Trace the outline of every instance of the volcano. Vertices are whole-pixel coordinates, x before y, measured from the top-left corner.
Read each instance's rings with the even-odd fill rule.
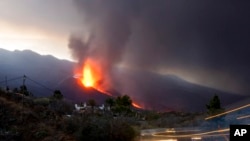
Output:
[[[248,97],[243,95],[223,91],[188,82],[177,76],[171,75],[161,75],[151,72],[139,71],[135,71],[127,69],[116,69],[113,74],[116,79],[113,84],[113,88],[106,91],[114,96],[125,94],[129,95],[135,102],[147,109],[161,110],[194,111],[201,111],[206,109],[205,105],[209,102],[210,99],[215,93],[218,94],[221,100],[222,106],[228,105]],[[53,90],[57,89],[61,91],[65,98],[69,99],[75,102],[84,102],[90,99],[95,99],[98,104],[103,104],[106,98],[110,97],[109,95],[90,87],[84,87],[79,85],[79,81],[75,78],[72,70],[76,64],[75,63],[63,60],[59,60],[51,56],[42,56],[31,51],[16,51],[12,52],[0,49],[0,77],[3,82],[6,75],[9,79],[25,75]],[[26,83],[27,87],[36,97],[52,96],[53,91],[49,91],[43,87],[37,85],[27,80]],[[14,81],[8,81],[9,89],[19,88],[22,83],[22,80],[18,80]],[[6,83],[1,83],[0,87],[4,87]]]
[[[65,97],[65,98],[70,99],[78,103],[83,102],[85,102],[90,99],[94,99],[97,103],[98,104],[103,104],[107,98],[111,97],[110,96],[94,88],[89,86],[87,87],[80,86],[78,81],[75,78],[71,77],[73,78],[69,78],[62,83],[61,84],[58,88],[64,93]]]

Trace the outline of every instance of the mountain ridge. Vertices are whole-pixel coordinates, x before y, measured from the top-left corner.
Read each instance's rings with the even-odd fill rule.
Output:
[[[125,69],[121,70],[120,68],[115,70],[114,75],[115,80],[113,85],[115,90],[119,90],[116,95],[123,94],[128,94],[131,98],[144,107],[148,109],[167,110],[199,111],[205,111],[205,104],[208,103],[210,98],[216,93],[221,97],[223,106],[245,98],[245,96],[243,96],[206,87],[188,82],[174,75],[162,75],[151,72],[139,71],[132,71]],[[0,69],[0,80],[5,80],[6,75],[8,78],[26,75],[44,85],[52,89],[57,89],[61,90],[65,97],[76,102],[82,102],[88,99],[96,99],[98,103],[104,102],[104,101],[108,96],[97,91],[93,91],[91,92],[78,84],[76,79],[74,77],[73,70],[76,64],[76,63],[65,60],[61,60],[49,55],[40,55],[31,51],[16,51],[12,52],[6,50],[0,49],[0,65],[2,66]],[[52,92],[45,90],[38,86],[27,81],[28,88],[33,92],[35,96],[47,96],[52,95]],[[18,87],[22,84],[21,80],[16,82],[7,82],[10,88]],[[0,84],[3,88],[5,84]]]

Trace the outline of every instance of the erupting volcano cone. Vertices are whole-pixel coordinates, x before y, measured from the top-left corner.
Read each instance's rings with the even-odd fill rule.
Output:
[[[75,78],[79,78],[78,84],[80,83],[81,86],[85,86],[84,87],[84,90],[88,91],[88,92],[92,91],[96,91],[100,92],[100,93],[114,98],[119,95],[121,94],[116,91],[109,91],[113,89],[107,88],[105,87],[102,82],[105,80],[103,76],[105,75],[101,68],[99,67],[102,65],[98,65],[98,63],[93,60],[89,59],[87,59],[84,63],[82,68],[78,68],[78,70],[76,70],[76,73]],[[137,103],[134,102],[133,101],[132,106],[139,109],[140,109],[144,108]],[[87,89],[85,89],[85,88],[89,88]]]

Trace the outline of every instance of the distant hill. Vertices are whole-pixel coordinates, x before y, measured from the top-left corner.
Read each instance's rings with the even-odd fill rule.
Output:
[[[72,68],[74,64],[71,62],[63,60],[59,60],[51,56],[42,56],[38,54],[28,50],[22,51],[15,51],[13,52],[1,49],[0,50],[0,80],[4,80],[6,75],[8,79],[14,78],[20,76],[26,75],[35,80],[51,88],[54,88],[57,84],[59,82],[67,76],[72,75]],[[37,95],[49,95],[47,91],[45,91],[39,87],[40,86],[34,84],[30,84],[31,86],[29,87],[37,92]],[[8,84],[11,88],[19,86],[22,84],[22,81],[15,81],[13,82],[8,82]],[[29,84],[28,80],[27,82],[27,86]]]
[[[206,105],[212,97],[216,94],[220,96],[222,106],[230,105],[235,102],[246,98],[248,96],[244,96],[237,94],[231,93],[215,89],[199,85],[188,82],[174,75],[162,75],[150,72],[132,71],[133,70],[128,71],[119,71],[119,74],[116,75],[121,82],[123,93],[131,94],[131,97],[137,101],[138,101],[147,108],[166,111],[172,110],[191,111],[202,111],[206,110]]]
[[[216,93],[220,96],[223,105],[228,105],[246,97],[202,86],[190,83],[176,76],[170,75],[160,75],[155,73],[149,72],[134,71],[126,69],[116,69],[114,75],[117,83],[114,84],[115,89],[121,92],[129,95],[137,102],[146,108],[166,111],[170,110],[195,111],[200,111],[205,110],[205,104],[208,103],[210,98]],[[9,79],[25,75],[53,90],[57,89],[61,90],[64,96],[69,99],[78,102],[85,101],[88,99],[96,99],[96,101],[100,103],[104,101],[108,96],[101,93],[93,89],[85,89],[79,86],[73,77],[73,70],[75,63],[64,60],[60,60],[51,56],[43,56],[28,50],[22,51],[9,51],[0,49],[0,81],[4,81],[6,75]],[[27,80],[26,83],[27,87],[32,91],[35,96],[48,96],[53,93],[47,89]],[[22,80],[18,80],[7,83],[11,89],[18,87],[22,84]],[[5,83],[0,83],[0,86],[5,86]],[[120,93],[116,93],[117,96]]]
[[[27,79],[25,83],[30,91],[36,96],[40,97],[41,96],[48,96],[53,94],[53,90],[57,89],[61,90],[65,97],[72,100],[76,100],[79,102],[84,101],[88,99],[93,98],[102,103],[107,96],[106,96],[95,90],[88,89],[84,89],[80,87],[76,84],[76,80],[73,77],[73,70],[75,63],[68,61],[64,60],[60,60],[52,56],[47,55],[43,56],[29,50],[21,51],[13,51],[13,52],[1,49],[0,50],[0,81],[4,81],[7,75],[7,79],[9,79],[25,75],[40,84],[45,86],[45,88]],[[18,88],[22,83],[22,79],[14,81],[9,81],[7,82],[10,89]],[[1,83],[0,86],[5,87],[5,83]],[[48,90],[52,88],[52,91]]]

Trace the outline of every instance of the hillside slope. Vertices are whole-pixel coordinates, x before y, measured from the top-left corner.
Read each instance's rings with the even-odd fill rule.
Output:
[[[50,140],[71,141],[75,140],[73,136],[68,134],[62,129],[63,119],[62,114],[51,110],[47,108],[40,104],[35,103],[32,99],[26,97],[24,99],[19,95],[9,93],[5,93],[0,91],[0,129],[0,140],[4,141],[17,140],[27,140],[31,141],[40,140],[48,141]]]
[[[115,78],[114,84],[114,90],[119,91],[114,95],[119,95],[119,93],[126,94],[130,96],[138,103],[145,108],[166,111],[170,110],[185,111],[202,111],[206,110],[205,106],[209,101],[209,100],[215,93],[220,96],[223,106],[233,103],[245,98],[247,96],[244,96],[210,88],[188,82],[174,75],[160,75],[152,72],[138,71],[116,68],[113,73],[113,77]],[[76,64],[65,60],[60,60],[50,56],[42,56],[31,51],[16,51],[12,52],[6,50],[0,49],[0,80],[4,83],[0,83],[0,87],[5,87],[5,76],[9,79],[25,75],[31,78],[43,86],[28,80],[25,82],[29,90],[37,97],[53,95],[53,90],[57,89],[61,90],[65,98],[78,102],[84,102],[90,99],[95,99],[101,105],[107,97],[107,95],[93,89],[86,89],[79,85],[73,75],[73,71]],[[19,88],[22,83],[22,79],[14,81],[8,81],[8,85],[10,89]]]

